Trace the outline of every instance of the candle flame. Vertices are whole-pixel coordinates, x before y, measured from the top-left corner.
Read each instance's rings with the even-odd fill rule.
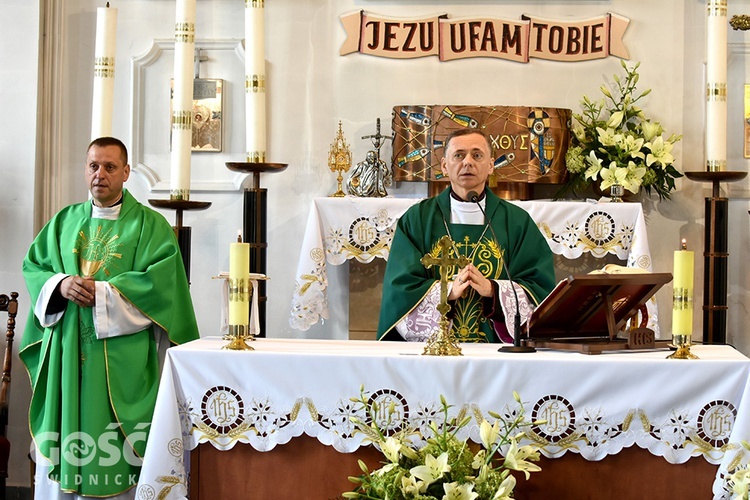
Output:
[[[684,237],[681,241],[681,249],[683,250],[687,250],[687,241]]]

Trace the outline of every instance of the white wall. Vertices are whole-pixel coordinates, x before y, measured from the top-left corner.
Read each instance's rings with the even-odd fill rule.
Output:
[[[632,19],[624,39],[633,61],[641,61],[639,88],[654,88],[644,105],[647,114],[684,137],[675,150],[679,170],[703,171],[703,82],[705,34],[705,2],[699,0],[524,2],[477,0],[472,2],[377,0],[268,0],[266,4],[269,136],[268,161],[289,163],[286,172],[262,176],[261,183],[269,191],[268,216],[268,337],[346,338],[347,334],[346,267],[337,268],[330,278],[331,320],[304,333],[289,328],[288,317],[297,261],[311,199],[333,193],[336,177],[326,167],[327,153],[340,121],[358,162],[371,144],[359,138],[374,131],[375,118],[380,117],[387,134],[393,105],[447,102],[471,104],[531,105],[577,108],[581,95],[597,96],[602,81],[620,70],[618,58],[570,64],[533,59],[528,65],[486,58],[441,63],[436,58],[389,60],[354,54],[342,57],[337,54],[344,37],[339,15],[361,9],[396,17],[416,17],[445,11],[452,17],[470,16],[518,18],[524,13],[559,19],[590,17],[611,11]],[[0,94],[7,119],[1,136],[0,233],[5,235],[0,269],[0,288],[24,290],[21,306],[24,319],[29,305],[19,270],[20,261],[32,237],[35,83],[38,8],[22,0],[0,0],[0,55]],[[169,114],[167,99],[172,60],[168,49],[155,58],[143,58],[154,42],[173,39],[174,2],[169,0],[131,0],[111,3],[119,9],[114,133],[136,149],[133,167],[139,158],[162,180],[168,182],[169,162],[168,144]],[[53,153],[60,165],[63,203],[85,199],[81,167],[89,136],[95,7],[104,2],[65,0],[63,7],[63,28],[60,41],[63,52],[62,116],[41,118],[61,120],[61,149]],[[194,189],[190,199],[213,202],[211,209],[184,215],[193,232],[192,291],[202,335],[216,335],[219,321],[219,286],[210,278],[228,267],[228,245],[242,224],[242,190],[202,191]],[[672,201],[644,200],[655,271],[672,271],[672,253],[681,237],[687,237],[697,253],[696,332],[701,329],[703,220],[703,199],[710,187],[680,180]],[[224,162],[244,160],[244,118],[241,58],[230,49],[209,50],[210,61],[203,64],[202,77],[226,79],[224,152],[193,154],[193,180],[247,186],[224,168]],[[748,322],[748,214],[749,180],[729,186],[731,213],[728,341],[750,354],[750,342],[745,327]],[[746,171],[748,162],[742,158],[742,84],[747,81],[745,33],[729,32],[733,50],[729,66],[729,169]],[[238,41],[244,36],[242,0],[198,0],[196,39],[203,42]],[[28,440],[21,414],[28,398],[25,377],[17,374],[14,383],[14,463],[9,484],[25,484],[27,468],[21,453]],[[169,198],[165,191],[152,191],[146,168],[138,167],[126,186],[141,200]],[[670,332],[670,287],[658,293],[661,329]],[[134,115],[131,100],[135,66],[141,70],[141,104]],[[424,186],[404,185],[390,191],[394,194],[424,192]],[[730,5],[730,16],[745,7]],[[173,222],[174,213],[164,213]]]
[[[25,0],[1,0],[0,5],[0,106],[6,116],[0,131],[0,293],[19,292],[19,310],[16,332],[16,347],[23,332],[29,301],[21,271],[22,260],[33,237],[34,175],[36,132],[36,118],[39,4]],[[7,431],[12,444],[9,484],[28,484],[28,463],[25,459],[29,446],[27,411],[29,398],[28,377],[16,355],[13,362],[9,424]],[[0,331],[4,340],[6,314],[0,320]]]

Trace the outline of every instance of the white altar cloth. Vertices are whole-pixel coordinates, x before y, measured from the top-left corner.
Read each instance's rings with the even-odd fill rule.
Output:
[[[460,411],[473,418],[462,435],[480,443],[477,419],[490,418],[489,410],[502,414],[515,408],[512,391],[520,393],[528,416],[547,422],[533,428],[545,456],[556,457],[575,452],[588,460],[598,460],[635,445],[672,463],[683,463],[695,455],[720,466],[714,486],[714,498],[728,498],[722,476],[729,464],[747,464],[750,458],[739,441],[750,439],[750,360],[729,346],[693,346],[700,361],[666,360],[667,351],[627,352],[591,356],[570,352],[541,351],[533,354],[497,353],[497,345],[463,344],[463,357],[421,356],[423,344],[398,342],[257,339],[254,352],[221,350],[226,341],[216,338],[205,338],[168,350],[137,493],[139,498],[186,498],[187,451],[207,442],[219,449],[230,449],[239,442],[265,452],[304,433],[341,452],[352,452],[362,445],[363,435],[353,432],[351,415],[364,416],[350,398],[359,396],[361,386],[379,400],[382,409],[392,403],[403,424],[413,427],[417,441],[428,435],[428,422],[439,415],[441,394],[452,407],[453,416]]]
[[[344,198],[314,198],[311,208],[298,264],[291,307],[290,324],[292,328],[304,331],[320,321],[329,318],[327,295],[327,264],[340,265],[353,258],[365,264],[376,258],[387,259],[391,242],[397,221],[410,206],[422,200],[413,198],[361,198],[349,196]],[[627,266],[652,272],[652,265],[643,211],[640,203],[608,203],[529,201],[512,201],[526,210],[537,224],[554,253],[574,260],[587,253],[598,259],[611,254],[626,262]],[[658,319],[656,303],[652,298],[647,304],[649,319],[648,326],[659,336]]]

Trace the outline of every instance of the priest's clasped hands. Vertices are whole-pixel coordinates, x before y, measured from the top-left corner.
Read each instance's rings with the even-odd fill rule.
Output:
[[[95,282],[93,278],[76,276],[70,276],[62,280],[60,287],[60,292],[63,297],[83,307],[93,307],[95,304]]]
[[[467,292],[469,287],[473,288],[480,295],[484,297],[491,297],[493,294],[493,289],[490,280],[484,276],[473,264],[469,264],[458,272],[454,278],[453,285],[447,300],[456,300]]]

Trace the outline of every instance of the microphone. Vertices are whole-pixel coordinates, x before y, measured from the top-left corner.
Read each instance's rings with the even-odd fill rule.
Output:
[[[503,258],[502,263],[511,285],[515,301],[516,309],[514,317],[514,327],[513,346],[503,346],[497,351],[502,352],[522,353],[537,352],[534,347],[521,345],[521,332],[520,325],[521,321],[519,299],[505,258]],[[499,248],[499,241],[493,229],[492,222],[488,217],[485,211],[479,201],[479,195],[476,191],[472,190],[467,193],[467,200],[471,202],[476,203],[483,215],[496,243]]]

